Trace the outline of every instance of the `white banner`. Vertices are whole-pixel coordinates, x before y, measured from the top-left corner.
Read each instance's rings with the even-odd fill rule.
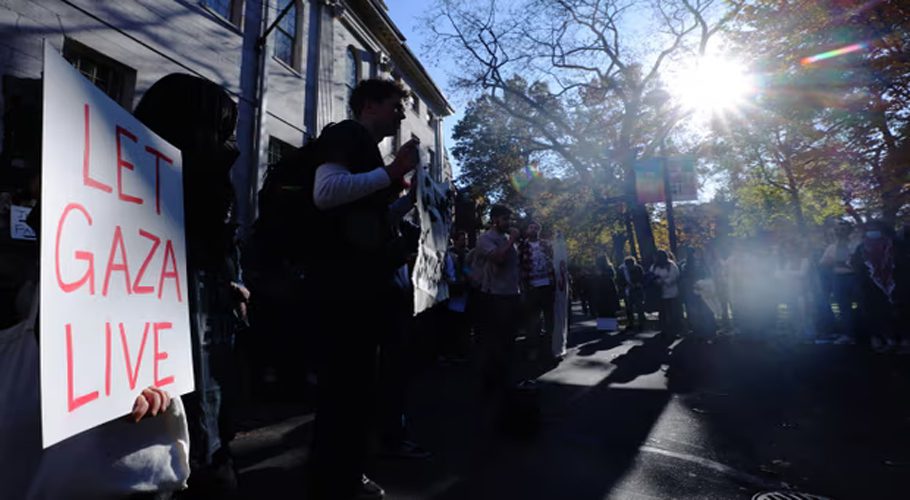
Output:
[[[158,137],[86,79],[47,45],[44,54],[41,217],[40,340],[42,429],[44,447],[128,413],[143,387],[158,386],[176,396],[193,390],[193,372],[190,341],[181,160],[181,152]]]
[[[413,179],[417,183],[417,205],[420,221],[420,235],[418,253],[412,279],[414,285],[415,315],[448,298],[448,285],[444,278],[445,258],[447,250],[453,210],[453,194],[448,184],[435,183],[424,168],[417,168]]]
[[[552,352],[555,357],[560,357],[566,355],[566,348],[568,329],[569,281],[569,276],[567,268],[567,249],[565,241],[561,234],[557,233],[553,245],[553,258],[554,274],[556,278],[556,284],[554,298],[554,326],[552,340]]]

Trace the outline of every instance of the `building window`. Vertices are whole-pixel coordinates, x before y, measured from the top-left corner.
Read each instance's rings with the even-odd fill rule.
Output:
[[[434,125],[435,116],[432,112],[428,110],[427,115],[427,124],[431,127],[435,126]]]
[[[63,48],[63,56],[69,62],[88,79],[112,99],[128,110],[132,110],[132,103],[136,78],[136,71],[70,38],[65,38]]]
[[[360,55],[357,49],[353,46],[349,46],[346,52],[346,56],[345,77],[344,81],[347,88],[347,102],[350,102],[351,94],[361,78],[360,63]],[[348,112],[348,118],[352,117],[352,111],[349,107]]]
[[[438,180],[441,178],[436,171],[436,162],[435,153],[433,149],[428,149],[427,152],[428,159],[427,161],[428,165],[428,169],[430,173],[433,178]]]
[[[274,137],[270,136],[268,144],[268,166],[271,167],[275,165],[296,149],[292,145]]]
[[[204,0],[200,3],[226,20],[227,20],[236,26],[240,26],[242,17],[242,0]]]
[[[367,69],[366,75],[370,78],[377,78],[377,71],[376,56],[373,52],[365,51],[361,53],[363,63],[366,63]]]
[[[299,31],[298,26],[298,6],[296,0],[278,0],[278,12],[281,13],[290,2],[292,5],[276,26],[274,32],[274,57],[291,67],[296,69],[296,49]]]
[[[420,102],[419,98],[416,93],[412,92],[411,93],[411,106],[413,111],[419,116],[420,114]]]

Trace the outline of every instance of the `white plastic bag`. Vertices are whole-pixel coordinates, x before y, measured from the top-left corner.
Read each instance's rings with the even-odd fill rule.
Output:
[[[120,498],[138,492],[173,491],[185,488],[189,473],[189,442],[186,416],[180,398],[174,398],[166,413],[134,423],[121,418],[91,429],[42,451],[40,421],[39,354],[34,332],[37,304],[33,304],[29,318],[13,327],[0,331],[0,495],[4,498],[53,499],[91,499]]]

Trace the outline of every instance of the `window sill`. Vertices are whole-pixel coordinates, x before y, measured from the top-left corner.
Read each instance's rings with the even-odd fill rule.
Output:
[[[280,59],[273,55],[271,57],[273,61],[292,74],[292,75],[302,79],[303,75],[298,71],[284,61]]]
[[[199,8],[209,15],[211,19],[226,28],[238,35],[243,36],[243,29],[229,19],[225,18],[221,14],[204,4],[203,2],[198,3]]]

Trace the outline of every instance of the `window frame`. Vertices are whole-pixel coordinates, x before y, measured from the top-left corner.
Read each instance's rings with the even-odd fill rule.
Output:
[[[412,90],[409,93],[411,97],[412,102],[411,103],[411,108],[415,114],[419,117],[420,115],[420,107],[421,103],[418,94]]]
[[[210,0],[199,0],[199,5],[207,11],[221,19],[228,22],[234,28],[238,30],[242,28],[243,14],[243,0],[227,0],[229,12],[227,16],[226,16],[216,8],[209,4]]]
[[[62,56],[87,79],[126,110],[132,111],[137,75],[136,70],[84,44],[73,38],[64,37]],[[80,67],[83,60],[91,63],[97,68],[105,69],[117,78],[114,86],[107,89],[98,85],[97,78],[90,75]]]
[[[269,135],[267,146],[267,154],[266,163],[268,168],[271,168],[283,159],[286,154],[288,154],[296,149],[293,145],[275,136]]]
[[[347,90],[346,95],[346,102],[350,103],[351,94],[356,86],[362,79],[362,62],[360,49],[353,45],[348,45],[345,51],[344,84]],[[347,112],[348,118],[353,118],[353,111],[348,105]],[[354,79],[353,83],[350,79],[352,75]],[[350,73],[353,68],[353,75]]]
[[[289,11],[281,21],[275,25],[272,43],[272,58],[279,62],[295,72],[299,73],[300,69],[301,50],[300,47],[302,18],[301,20],[302,5],[300,0],[288,0],[294,5],[293,9]],[[291,50],[290,57],[290,61],[286,60],[279,56],[277,52],[278,42],[278,37],[286,37],[290,39]],[[293,18],[295,33],[291,34],[287,32],[282,24],[287,18]],[[284,7],[280,3],[275,3],[279,14]]]

